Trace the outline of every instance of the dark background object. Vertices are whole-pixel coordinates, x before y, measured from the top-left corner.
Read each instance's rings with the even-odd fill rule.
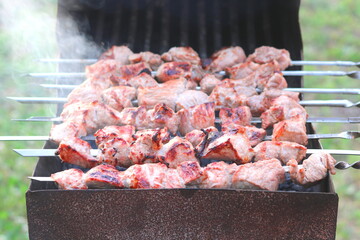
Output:
[[[95,190],[69,191],[57,190],[54,183],[32,181],[26,196],[30,239],[224,239],[335,239],[338,202],[330,177],[327,177],[312,188],[312,192],[282,192],[231,190],[185,189],[143,190],[120,189],[116,190]],[[302,42],[298,18],[300,1],[262,0],[235,1],[229,0],[200,0],[196,1],[184,0],[113,0],[91,1],[59,0],[58,9],[57,35],[61,58],[97,58],[100,52],[113,45],[127,44],[134,52],[147,51],[162,53],[174,46],[192,46],[204,59],[222,47],[240,45],[248,55],[257,47],[265,45],[288,49],[293,60],[302,60]],[[63,163],[56,157],[40,158],[34,172],[34,176],[45,176],[72,167]],[[83,70],[83,65],[60,65],[59,72]],[[289,87],[302,87],[301,77],[287,77]],[[76,34],[87,40],[85,48],[73,39]],[[318,141],[310,140],[308,148],[322,148]],[[47,142],[44,148],[56,148],[53,143]],[[308,133],[314,133],[312,126],[308,123]],[[63,79],[59,79],[59,83],[68,83]]]

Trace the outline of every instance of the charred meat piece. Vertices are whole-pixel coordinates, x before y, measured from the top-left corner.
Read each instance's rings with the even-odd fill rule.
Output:
[[[184,180],[176,169],[167,169],[163,183],[163,187],[166,188],[185,188],[186,186]]]
[[[55,154],[59,156],[61,160],[68,163],[73,164],[86,168],[91,168],[99,164],[99,161],[90,154],[91,147],[89,143],[85,141],[75,137],[70,137],[72,138],[67,138],[61,141],[59,146]]]
[[[107,126],[103,128],[98,130],[94,135],[95,137],[95,141],[99,148],[102,148],[102,144],[103,144],[107,141],[111,140],[111,139],[120,137],[130,144],[130,143],[134,141],[133,135],[135,134],[135,127],[131,125],[127,125],[123,126]]]
[[[280,160],[283,164],[287,164],[288,160],[294,159],[299,162],[306,156],[306,152],[307,148],[302,145],[298,144],[294,142],[282,141],[265,141],[258,144],[254,149],[256,154],[255,155],[254,162],[266,160],[273,158]]]
[[[180,122],[179,129],[181,134],[184,135],[189,132],[195,129],[200,129],[209,127],[214,126],[215,120],[215,105],[213,102],[209,102],[185,109],[179,110],[178,114],[180,117]]]
[[[193,147],[191,143],[185,139],[184,139],[177,136],[173,138],[169,141],[169,142],[163,145],[161,149],[157,152],[157,159],[161,162],[165,164],[170,168],[176,168],[181,162],[188,161],[197,161],[197,158],[195,156],[195,152]]]
[[[147,52],[142,52],[130,55],[129,55],[128,59],[131,64],[142,62],[148,63],[152,70],[157,70],[158,68],[163,62],[160,55],[152,53],[153,52],[145,51]]]
[[[209,127],[201,130],[195,129],[190,132],[189,132],[185,135],[185,139],[189,141],[193,146],[195,148],[202,142],[203,142],[206,136],[206,133],[217,132],[218,132],[218,129],[214,127]]]
[[[116,87],[112,87],[102,92],[101,96],[102,102],[108,105],[114,109],[118,111],[120,111],[124,108],[129,107],[133,107],[132,102],[136,97],[136,89],[132,87],[124,86],[118,86]]]
[[[51,173],[51,177],[56,183],[60,189],[68,190],[81,189],[87,189],[87,187],[83,180],[83,175],[84,175],[83,171],[73,168],[71,169],[70,169],[52,174]]]
[[[260,143],[264,139],[266,135],[266,131],[264,129],[249,125],[248,126],[234,125],[230,128],[228,127],[224,129],[223,127],[222,132],[227,133],[231,133],[244,132],[248,139],[252,147],[255,146]]]
[[[58,143],[59,143],[64,139],[70,137],[79,137],[86,136],[87,134],[86,128],[83,123],[76,122],[72,121],[69,120],[57,125],[53,125],[50,132],[50,137],[51,141]]]
[[[106,51],[101,55],[99,59],[113,59],[118,62],[122,65],[125,65],[130,63],[128,59],[131,54],[132,56],[133,52],[126,46],[112,46],[111,48]]]
[[[217,85],[221,83],[221,79],[220,81],[215,75],[211,74],[207,74],[201,79],[200,84],[201,91],[205,92],[206,94],[210,95],[213,90],[216,86]]]
[[[178,111],[182,109],[185,109],[198,105],[208,102],[209,102],[209,96],[203,92],[202,91],[192,90],[187,90],[180,94],[179,95],[176,101],[176,110]]]
[[[274,73],[273,76],[271,76],[264,86],[260,86],[264,89],[280,89],[280,90],[288,87],[288,85],[285,78],[279,73]]]
[[[233,175],[237,168],[237,165],[233,163],[234,164],[228,164],[222,161],[218,161],[220,162],[214,162],[209,164],[204,168],[203,169],[201,179],[200,177],[200,182],[199,187],[202,188],[230,188],[232,185],[232,179]]]
[[[202,174],[202,169],[198,161],[184,161],[179,164],[176,169],[178,172],[181,178],[183,179],[186,186],[195,186],[199,184],[200,178]]]
[[[237,46],[235,47],[231,47],[222,49],[214,53],[211,57],[212,61],[208,67],[207,70],[214,72],[222,71],[228,67],[234,66],[236,64],[244,62],[246,58],[246,56],[242,48]]]
[[[296,116],[298,116],[304,121],[302,122],[306,122],[308,115],[306,111],[298,102],[287,96],[280,96],[273,100],[272,103],[271,107],[263,113],[262,113],[260,117],[262,121],[262,128],[266,129],[267,128],[278,122],[292,118]]]
[[[231,67],[229,67],[225,69],[227,73],[231,79],[240,79],[245,78],[252,74],[257,70],[260,65],[256,63],[249,61],[251,62],[246,62],[237,64]]]
[[[117,72],[113,76],[112,80],[116,85],[116,83],[119,85],[123,85],[124,79],[126,82],[130,79],[144,72],[149,73],[151,73],[151,69],[149,65],[147,63],[141,62],[139,63],[121,66]]]
[[[140,189],[149,189],[164,188],[164,181],[166,177],[167,166],[161,163],[150,163],[148,164],[138,165],[134,165],[130,167],[125,171],[123,176],[125,188]]]
[[[144,106],[148,109],[153,108],[156,104],[163,103],[175,110],[176,102],[179,94],[187,90],[187,86],[188,82],[185,78],[179,78],[181,79],[172,80],[159,85],[159,86],[155,87],[139,88],[138,91],[138,101],[140,106]]]
[[[265,89],[268,83],[270,78],[276,73],[280,73],[280,68],[277,62],[270,62],[262,65],[258,68],[257,69],[254,74],[254,78],[256,83],[256,86],[261,89]]]
[[[161,82],[166,82],[170,80],[179,79],[177,78],[183,77],[187,79],[190,79],[192,74],[192,67],[191,63],[187,62],[169,62],[161,65],[158,69],[156,74],[156,78]]]
[[[286,120],[282,121],[274,125],[272,139],[274,141],[288,141],[298,143],[305,146],[308,142],[308,138],[306,132],[306,127],[304,119],[299,115]]]
[[[201,65],[201,61],[199,56],[197,52],[195,51],[190,47],[171,47],[168,52],[162,54],[161,57],[165,62],[189,62],[194,65]]]
[[[143,73],[140,74],[130,79],[129,79],[127,83],[131,86],[137,89],[140,87],[146,88],[149,87],[156,87],[159,85],[155,79],[151,77],[148,73],[143,72]]]
[[[90,78],[99,81],[105,80],[106,82],[111,77],[118,73],[123,65],[121,62],[111,59],[102,59],[104,60],[100,60],[93,64],[85,67],[86,78]]]
[[[262,189],[272,191],[276,191],[280,183],[284,182],[285,178],[285,171],[281,165],[280,161],[276,159],[271,159],[253,163],[248,163],[240,166],[239,165],[232,178],[232,187],[240,189]]]
[[[202,153],[202,157],[206,159],[214,159],[228,161],[232,161],[238,164],[242,164],[247,163],[251,161],[254,155],[254,151],[251,146],[249,141],[244,131],[239,131],[235,133],[226,133],[209,143]]]
[[[246,126],[251,124],[252,116],[250,110],[250,108],[246,106],[239,106],[241,107],[233,108],[221,108],[219,114],[220,119],[221,121],[222,131],[227,131],[232,129],[236,129],[237,126]]]
[[[145,129],[162,128],[167,127],[172,134],[176,134],[178,130],[180,118],[172,109],[165,104],[158,104],[152,109],[147,111],[146,118],[143,124],[143,126],[137,128],[140,129]]]
[[[320,180],[324,179],[327,175],[328,170],[333,176],[335,173],[335,166],[336,160],[329,154],[325,152],[321,152],[319,153],[315,153],[311,155],[308,159],[304,160],[302,164],[302,168],[299,169],[297,160],[290,160],[287,164],[289,168],[290,175],[292,180],[299,184],[307,186]]]
[[[124,139],[119,137],[115,137],[107,141],[101,145],[100,154],[99,152],[98,158],[99,162],[107,164],[114,166],[128,167],[134,164],[133,163],[130,159],[129,157],[130,149],[130,143],[128,142]]]
[[[97,188],[95,189],[104,188],[122,188],[124,187],[123,183],[123,179],[122,177],[123,173],[119,171],[113,166],[105,164],[101,164],[89,170],[83,177],[85,183],[88,187],[89,188]]]
[[[279,65],[281,70],[285,70],[291,63],[290,55],[288,51],[284,49],[277,49],[273,47],[266,46],[262,46],[262,47],[257,48],[253,54],[249,55],[247,61],[252,61],[260,64],[264,64],[273,61],[277,61]]]
[[[159,143],[157,144],[164,144],[170,141],[171,137],[169,132],[167,128],[166,127],[162,129],[150,129],[140,130],[136,132],[133,136],[133,137],[135,140],[144,135],[154,136],[154,141],[158,141]]]
[[[121,125],[132,125],[136,128],[142,127],[146,118],[146,113],[147,115],[146,108],[143,106],[139,106],[141,107],[128,108],[124,108],[119,115]]]

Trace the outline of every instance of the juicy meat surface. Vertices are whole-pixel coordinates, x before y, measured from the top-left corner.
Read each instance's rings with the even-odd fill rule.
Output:
[[[252,116],[250,110],[250,108],[246,106],[239,106],[241,107],[233,108],[221,108],[219,114],[219,115],[221,121],[222,131],[228,131],[232,129],[236,129],[238,125],[239,126],[246,126],[251,124]]]
[[[103,91],[101,95],[102,102],[108,105],[114,109],[118,111],[120,111],[124,108],[133,106],[132,102],[136,97],[136,89],[132,87],[124,86],[115,86],[117,87],[112,87]]]
[[[57,150],[55,154],[59,156],[61,160],[68,163],[73,164],[86,168],[91,168],[99,164],[99,161],[90,154],[91,147],[89,143],[79,138],[74,137],[70,137],[65,139],[61,141]]]
[[[137,89],[140,87],[146,88],[149,87],[156,87],[159,85],[156,80],[147,73],[145,72],[143,72],[136,76],[129,79],[127,83],[132,87],[136,88]]]
[[[201,91],[205,92],[206,94],[210,95],[213,90],[216,86],[217,85],[221,83],[221,80],[216,77],[215,75],[211,74],[207,74],[201,79],[200,84]]]
[[[308,142],[308,138],[306,132],[306,126],[304,121],[302,117],[301,116],[297,116],[286,120],[284,120],[274,125],[272,139],[272,141],[288,141],[298,143],[305,146]]]
[[[123,184],[122,173],[119,171],[113,166],[106,164],[101,164],[91,169],[86,173],[84,174],[83,178],[85,183],[88,187],[89,188],[123,188],[124,186]]]
[[[185,109],[179,110],[178,114],[180,117],[180,122],[179,129],[180,133],[184,136],[186,133],[190,132],[195,129],[200,129],[209,127],[214,126],[215,122],[215,104],[212,102],[208,102],[210,103],[206,103],[195,106]]]
[[[304,185],[308,185],[316,182],[325,178],[328,171],[333,175],[336,173],[335,168],[336,160],[329,154],[325,152],[321,152],[319,153],[315,153],[311,155],[308,159],[304,160],[302,164],[302,168],[299,169],[297,161],[293,159],[288,162],[289,169],[290,175],[292,180],[299,184]]]
[[[236,64],[244,62],[246,58],[246,56],[242,48],[237,46],[235,47],[231,47],[222,49],[214,53],[211,57],[212,61],[208,67],[208,69],[212,72],[216,72],[224,70],[228,67],[230,67]]]
[[[182,109],[185,109],[198,105],[208,102],[209,102],[209,98],[207,94],[201,91],[193,90],[187,90],[182,93],[178,95],[176,102],[176,110],[178,111]]]
[[[192,67],[191,63],[187,62],[169,62],[162,64],[158,69],[156,74],[156,78],[161,82],[166,82],[170,80],[179,79],[177,78],[183,77],[187,79],[190,79],[192,74]]]
[[[144,124],[144,120],[145,122],[147,112],[145,107],[143,106],[139,106],[141,107],[125,108],[123,109],[119,115],[121,125],[133,125],[137,130],[140,126],[140,129]]]
[[[227,133],[217,138],[208,144],[203,151],[202,156],[204,158],[228,161],[232,161],[239,164],[247,163],[251,161],[254,155],[254,152],[246,135],[244,132],[239,131],[236,133]]]
[[[134,141],[133,135],[135,134],[135,127],[131,125],[120,126],[116,126],[112,125],[111,126],[107,126],[103,128],[98,130],[94,135],[95,137],[95,141],[99,148],[102,148],[102,144],[114,138],[118,138],[119,137],[123,139],[127,142],[130,143]]]
[[[152,53],[153,52],[145,51],[147,52],[142,52],[130,55],[129,55],[128,59],[130,63],[134,64],[135,63],[143,62],[148,63],[152,70],[157,70],[158,68],[163,62],[160,55]]]
[[[113,59],[102,59],[104,60],[100,60],[95,63],[91,65],[86,66],[85,69],[86,77],[91,79],[95,79],[98,81],[104,80],[106,81],[118,73],[123,65],[122,63],[117,61]]]
[[[74,122],[69,120],[62,123],[61,124],[53,125],[50,132],[50,140],[54,142],[59,143],[64,139],[70,137],[79,137],[86,136],[87,134],[86,128],[83,123]]]
[[[181,178],[183,179],[186,186],[194,186],[199,184],[201,175],[202,175],[202,169],[200,166],[199,162],[197,160],[195,161],[186,161],[182,162],[178,165],[176,169],[178,172]]]
[[[113,59],[123,65],[129,64],[130,63],[128,59],[131,54],[132,56],[133,52],[126,46],[112,46],[111,48],[106,51],[101,55],[99,59]]]
[[[185,188],[186,186],[184,180],[176,169],[167,169],[166,171],[165,178],[163,182],[163,187],[166,188]]]
[[[73,169],[70,169],[52,174],[51,173],[51,177],[56,183],[60,189],[68,190],[81,189],[87,189],[87,187],[83,180],[83,176],[84,174],[82,170],[71,168]]]
[[[81,84],[71,91],[67,97],[67,104],[70,104],[79,101],[79,100],[84,103],[89,103],[95,101],[100,101],[101,99],[101,88],[97,88],[89,83],[91,79],[88,79]]]
[[[273,158],[280,160],[283,164],[287,164],[288,160],[295,159],[299,163],[306,155],[307,148],[302,145],[298,144],[294,142],[282,141],[265,141],[260,143],[254,148],[255,154],[254,162],[266,160]]]
[[[141,62],[140,63],[125,65],[120,67],[118,71],[114,75],[112,79],[113,82],[118,84],[119,85],[124,85],[122,84],[125,80],[126,84],[128,80],[144,72],[149,73],[151,73],[151,69],[149,65],[147,63]]]
[[[249,126],[234,125],[232,128],[222,129],[222,132],[227,133],[225,132],[234,133],[241,131],[239,132],[244,132],[248,139],[252,147],[258,145],[264,139],[266,135],[266,131],[264,129],[255,127],[256,126],[248,125]]]
[[[153,108],[156,104],[163,103],[175,110],[176,102],[178,95],[187,90],[187,86],[188,82],[185,78],[180,78],[178,79],[169,81],[159,85],[159,86],[155,87],[139,88],[138,91],[138,103],[140,106],[144,106],[148,109]]]
[[[285,70],[291,63],[290,55],[288,51],[284,49],[277,49],[273,47],[266,46],[262,46],[262,47],[257,48],[253,54],[249,55],[247,61],[252,61],[260,64],[264,64],[273,61],[277,61],[279,65],[281,70]]]
[[[165,104],[158,104],[152,109],[148,110],[146,114],[146,118],[142,126],[137,129],[145,129],[162,128],[167,127],[169,131],[173,134],[175,134],[178,130],[179,126],[180,118],[172,109]]]
[[[285,178],[285,172],[279,160],[275,159],[271,159],[253,163],[248,163],[240,166],[239,165],[232,178],[232,187],[242,189],[262,189],[272,191],[276,191],[280,183],[284,182]]]
[[[222,161],[218,161],[220,162],[215,162],[208,164],[204,169],[203,167],[202,175],[200,179],[200,182],[199,187],[202,188],[230,188],[232,185],[232,178],[237,168],[237,165],[233,163],[234,164],[228,164]]]
[[[128,167],[134,164],[133,163],[130,159],[129,157],[130,149],[130,143],[128,142],[124,139],[119,137],[115,137],[107,141],[103,144],[101,146],[100,152],[98,156],[98,158],[99,162],[107,164],[114,166]]]
[[[305,122],[306,122],[308,115],[306,111],[298,102],[287,96],[282,95],[274,99],[270,108],[263,113],[262,113],[260,117],[262,121],[262,128],[266,129],[267,128],[278,122],[292,118],[297,116]]]
[[[261,88],[266,89],[280,89],[280,90],[288,87],[287,81],[286,80],[283,76],[282,74],[278,73],[274,73],[273,76],[270,77],[264,86],[260,86]]]
[[[189,132],[185,135],[185,139],[189,141],[193,146],[193,147],[198,148],[198,145],[202,142],[203,142],[206,136],[206,133],[217,132],[218,132],[218,129],[214,127],[207,127],[209,128],[201,129],[202,130],[195,129],[190,132]]]
[[[149,189],[164,188],[164,182],[166,175],[167,170],[167,166],[161,163],[151,163],[147,164],[139,165],[134,165],[130,167],[125,171],[123,176],[125,188],[145,189]]]
[[[237,64],[231,67],[229,67],[225,69],[227,73],[231,79],[240,79],[245,78],[252,74],[258,69],[260,65],[256,63],[249,61],[251,62],[246,62]]]
[[[165,164],[170,168],[175,168],[181,163],[185,161],[197,161],[197,158],[195,156],[195,152],[193,147],[191,143],[185,139],[184,139],[177,136],[173,138],[168,142],[169,143],[164,144],[157,154],[157,159],[158,157],[159,161]]]
[[[256,83],[256,86],[261,89],[265,89],[269,80],[275,73],[279,73],[280,72],[280,68],[277,62],[269,62],[258,67],[254,74],[254,78]]]
[[[161,57],[165,62],[189,62],[194,65],[201,65],[201,60],[198,54],[193,48],[189,47],[173,47],[169,49],[169,51],[162,54]]]

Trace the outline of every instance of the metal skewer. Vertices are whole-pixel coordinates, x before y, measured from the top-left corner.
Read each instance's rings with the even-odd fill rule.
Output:
[[[347,108],[357,106],[355,107],[360,107],[360,101],[355,103],[352,102],[348,100],[304,100],[299,102],[300,105],[307,106],[318,106],[339,107],[343,107]],[[30,103],[51,104],[60,104],[65,103],[67,102],[67,98],[42,97],[6,97],[9,99],[14,100],[21,103],[25,103],[29,104]],[[133,100],[132,103],[137,106],[137,100]]]
[[[360,93],[360,89],[352,89],[332,88],[328,89],[318,88],[284,88],[283,91],[297,92],[302,93],[315,93],[336,94],[350,94],[359,95]],[[40,84],[42,87],[50,89],[63,89],[72,90],[79,86],[80,85],[68,85],[48,84]],[[256,90],[259,94],[262,90],[257,88]],[[197,85],[196,90],[200,90],[202,89],[198,86]]]
[[[326,66],[334,66],[351,67],[353,66],[360,67],[360,62],[344,61],[311,61],[297,60],[293,60],[292,62],[291,60],[291,65],[300,66],[305,65]],[[51,63],[79,63],[90,64],[94,63],[98,61],[99,60],[94,58],[92,59],[62,59],[52,58],[54,59],[48,58],[42,58],[37,60],[40,62]]]
[[[358,79],[360,79],[360,71],[352,71],[348,72],[344,71],[293,71],[287,70],[289,71],[282,71],[283,76],[347,76],[351,78]],[[28,73],[26,76],[37,78],[67,78],[80,77],[84,77],[86,76],[85,72],[59,72],[57,73]],[[221,71],[217,73],[221,75],[226,75],[225,71]],[[153,71],[152,70],[152,75],[155,76],[157,72]]]

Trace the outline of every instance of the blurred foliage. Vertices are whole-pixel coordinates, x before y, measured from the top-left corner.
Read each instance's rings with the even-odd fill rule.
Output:
[[[0,113],[3,117],[0,121],[0,135],[48,135],[51,124],[18,122],[10,121],[15,118],[26,118],[30,116],[54,116],[54,107],[38,105],[24,105],[6,99],[7,96],[52,96],[54,92],[40,88],[37,80],[22,76],[29,72],[47,72],[56,71],[52,64],[40,64],[33,59],[43,57],[56,57],[55,32],[56,1],[42,0],[34,1],[14,0],[12,1],[0,1],[1,20],[0,25],[0,77],[1,81],[0,102],[1,106]],[[341,60],[360,61],[360,29],[357,25],[360,21],[360,2],[349,0],[302,1],[301,5],[300,18],[304,48],[304,60]],[[0,180],[1,184],[0,193],[0,239],[27,239],[26,208],[25,195],[29,182],[26,177],[31,175],[36,163],[37,158],[21,158],[10,149],[23,148],[42,148],[43,142],[0,142],[1,159],[0,170]],[[339,205],[337,233],[337,239],[356,239],[360,234],[360,176],[357,170],[352,169],[344,171],[339,171],[333,178],[334,184],[340,200]],[[304,82],[304,87],[341,88],[359,88],[359,81],[344,77],[305,77]],[[313,116],[359,116],[359,109],[308,108],[309,114]],[[318,133],[338,132],[351,130],[359,131],[359,124],[325,124],[315,124]],[[322,140],[323,148],[350,149],[360,149],[359,140],[335,140]],[[306,94],[304,99],[348,99],[355,102],[359,101],[358,96],[322,94]],[[339,156],[337,160],[352,162],[360,159],[356,157]],[[305,70],[314,70],[314,67],[305,67]],[[328,67],[320,67],[324,70],[333,69]],[[345,67],[344,70],[354,70]]]

